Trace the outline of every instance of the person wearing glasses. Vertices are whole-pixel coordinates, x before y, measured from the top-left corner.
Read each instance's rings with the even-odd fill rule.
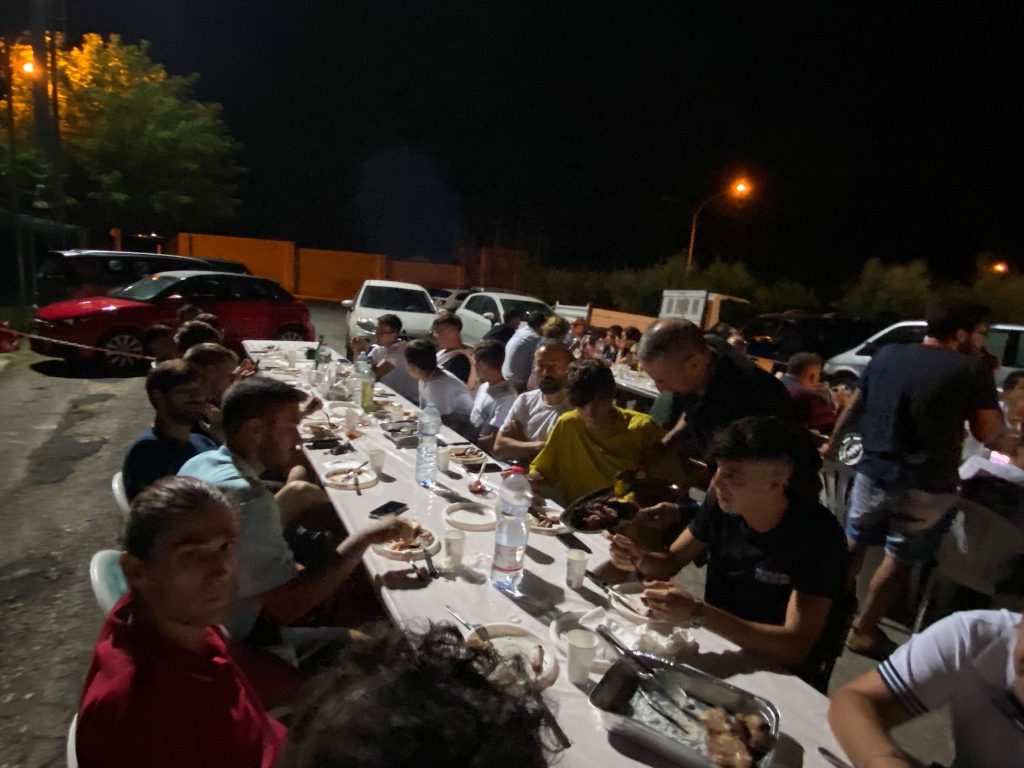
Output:
[[[979,610],[954,613],[911,638],[879,666],[848,683],[833,694],[829,714],[831,728],[856,768],[903,768],[922,764],[899,747],[889,734],[892,728],[931,710],[950,705],[956,754],[953,766],[972,767],[1020,765],[1024,756],[1024,615],[1007,610]]]

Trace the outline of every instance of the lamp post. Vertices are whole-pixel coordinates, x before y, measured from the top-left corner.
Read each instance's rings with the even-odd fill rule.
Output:
[[[17,265],[20,312],[25,312],[28,304],[25,269],[25,259],[17,185],[16,140],[14,121],[13,94],[14,85],[13,78],[13,46],[23,38],[13,42],[5,33],[3,37],[4,49],[4,60],[3,65],[5,85],[6,118],[8,163],[7,173],[10,210],[14,231]],[[33,62],[27,62],[23,69],[25,73],[31,75],[35,68],[28,66]]]
[[[736,180],[726,189],[712,195],[705,199],[697,206],[692,218],[686,262],[686,273],[688,274],[692,271],[694,249],[698,218],[701,212],[708,204],[717,199],[727,195],[737,199],[744,199],[752,192],[752,185],[748,180],[741,178]]]

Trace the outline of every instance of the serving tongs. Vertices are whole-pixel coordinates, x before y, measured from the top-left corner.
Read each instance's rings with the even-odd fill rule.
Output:
[[[661,679],[657,671],[647,660],[635,653],[615,636],[603,623],[596,627],[596,632],[621,655],[627,658],[637,667],[638,691],[647,703],[655,712],[673,725],[687,730],[688,726],[679,717],[672,714],[649,694],[655,692],[670,703],[673,709],[685,718],[694,721],[703,729],[704,725],[693,703],[680,704],[675,693]],[[684,697],[689,698],[683,691]]]

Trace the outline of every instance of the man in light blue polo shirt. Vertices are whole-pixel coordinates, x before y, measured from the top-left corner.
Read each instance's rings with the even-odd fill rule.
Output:
[[[331,503],[321,487],[302,481],[290,481],[275,496],[259,481],[259,475],[269,470],[284,471],[291,463],[299,437],[300,405],[305,396],[301,392],[278,381],[255,376],[236,383],[225,394],[222,410],[225,445],[189,460],[180,470],[178,475],[197,477],[219,488],[238,511],[241,532],[237,547],[238,596],[234,610],[225,625],[234,638],[252,638],[259,618],[272,628],[293,624],[316,607],[329,601],[356,567],[369,544],[391,539],[396,529],[407,530],[405,522],[393,519],[380,522],[344,540],[326,563],[299,571],[283,533],[301,521],[303,516],[318,506]]]

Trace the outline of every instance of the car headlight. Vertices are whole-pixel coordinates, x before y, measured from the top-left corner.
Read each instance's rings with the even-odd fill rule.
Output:
[[[64,318],[60,321],[64,324],[68,326],[74,326],[83,324],[87,322],[87,318],[83,317],[74,317],[70,318]]]
[[[376,325],[375,321],[369,318],[358,318],[356,321],[356,326],[365,331],[371,333],[375,333]]]

